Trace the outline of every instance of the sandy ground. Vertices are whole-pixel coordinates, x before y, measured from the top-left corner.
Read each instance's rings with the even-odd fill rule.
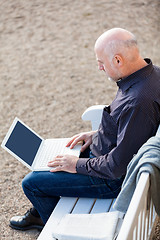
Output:
[[[111,102],[114,97],[116,90],[116,85],[105,79],[105,75],[97,70],[97,65],[93,49],[95,41],[102,32],[113,27],[123,27],[135,33],[138,39],[141,51],[143,57],[150,57],[154,64],[160,65],[159,45],[160,39],[160,0],[138,0],[134,1],[130,0],[101,0],[97,1],[93,0],[33,0],[9,0],[5,1],[0,1],[0,119],[0,142],[2,141],[14,117],[17,116],[43,137],[45,138],[60,137],[69,137],[78,132],[86,130],[90,128],[90,124],[82,122],[81,115],[86,108],[95,104],[106,104]],[[24,213],[30,205],[28,201],[25,197],[21,188],[21,181],[25,175],[30,171],[1,148],[0,162],[0,239],[16,239],[37,239],[38,235],[38,231],[31,231],[23,232],[15,231],[9,228],[8,224],[10,217],[16,214]],[[157,224],[156,235],[155,239],[160,239],[159,234],[159,227]]]

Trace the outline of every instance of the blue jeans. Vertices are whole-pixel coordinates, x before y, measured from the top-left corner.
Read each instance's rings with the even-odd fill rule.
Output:
[[[78,197],[101,198],[116,198],[121,188],[122,183],[124,178],[122,177],[119,179],[114,180],[104,179],[78,174],[73,174],[65,172],[59,172],[53,173],[45,171],[46,172],[32,172],[27,175],[23,180],[22,185],[24,192],[27,197],[33,205],[40,215],[45,224],[56,205],[59,200],[60,196],[71,197]]]

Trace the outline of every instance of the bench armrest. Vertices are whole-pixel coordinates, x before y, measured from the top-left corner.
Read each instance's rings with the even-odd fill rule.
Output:
[[[101,121],[103,110],[105,106],[106,105],[96,105],[92,106],[86,109],[85,111],[82,115],[82,120],[87,121],[91,121],[92,130],[97,130]]]
[[[141,175],[137,185],[130,204],[126,214],[124,218],[124,220],[118,236],[117,239],[118,240],[124,239],[125,240],[132,239],[134,232],[135,227],[137,231],[139,231],[143,232],[145,225],[142,227],[142,223],[146,222],[145,221],[146,214],[147,210],[147,203],[149,187],[149,173],[145,172],[144,171]],[[140,239],[142,238],[137,238]],[[141,216],[141,220],[140,218]]]

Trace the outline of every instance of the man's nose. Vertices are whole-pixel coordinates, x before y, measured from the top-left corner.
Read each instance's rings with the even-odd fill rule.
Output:
[[[104,66],[103,65],[99,65],[98,67],[100,71],[104,71]]]

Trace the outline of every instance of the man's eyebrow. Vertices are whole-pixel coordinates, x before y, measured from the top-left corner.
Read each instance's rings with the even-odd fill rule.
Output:
[[[97,61],[103,64],[103,62],[101,60],[97,59]]]

